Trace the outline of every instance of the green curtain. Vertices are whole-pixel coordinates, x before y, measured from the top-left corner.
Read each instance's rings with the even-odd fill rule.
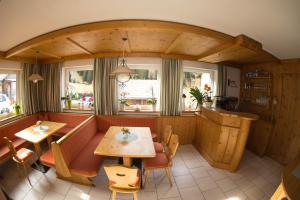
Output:
[[[60,112],[61,110],[61,90],[60,92],[61,86],[61,63],[51,64],[41,64],[37,65],[24,63],[22,66],[21,80],[22,92],[23,92],[22,97],[22,104],[23,110],[25,114],[32,114],[43,111]],[[41,75],[44,79],[43,81],[39,81],[36,83],[32,83],[34,82],[28,80],[28,78],[32,73],[37,73]]]
[[[170,59],[162,59],[162,65],[161,86],[161,100],[160,105],[161,115],[179,115],[181,110],[181,98],[182,94],[183,74],[182,60]]]
[[[223,65],[218,65],[218,78],[217,95],[220,96],[226,96],[226,81],[227,77],[226,79],[227,72],[226,67]]]
[[[117,97],[117,82],[114,78],[113,80],[110,75],[115,68],[117,68],[118,64],[118,58],[96,58],[94,61],[94,84],[93,82],[94,88],[94,111],[96,115],[112,115],[117,113],[118,102]]]

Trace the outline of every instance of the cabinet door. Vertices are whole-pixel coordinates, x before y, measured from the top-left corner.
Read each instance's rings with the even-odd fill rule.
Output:
[[[271,122],[263,120],[258,120],[253,122],[252,123],[251,128],[248,139],[247,146],[250,150],[260,156],[261,156],[265,155],[269,142],[271,134],[272,129],[272,125]]]

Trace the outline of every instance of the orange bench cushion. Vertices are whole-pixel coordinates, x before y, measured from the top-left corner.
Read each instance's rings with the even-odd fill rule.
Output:
[[[52,167],[55,167],[55,161],[52,150],[50,149],[44,153],[43,154],[40,158],[40,160],[44,165]]]
[[[104,136],[104,134],[101,134],[97,133],[82,150],[71,163],[69,167],[70,171],[73,173],[83,175],[89,177],[97,176],[102,160],[102,156],[94,155],[94,152],[97,146],[101,140]]]

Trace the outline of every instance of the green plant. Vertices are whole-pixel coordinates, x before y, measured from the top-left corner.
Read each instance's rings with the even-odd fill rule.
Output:
[[[155,98],[149,98],[151,99],[147,99],[147,104],[154,105],[157,103],[157,99]]]
[[[13,108],[15,112],[17,115],[20,114],[21,110],[21,106],[19,104],[15,103],[13,106]]]
[[[128,100],[126,99],[119,99],[120,103],[120,104],[124,104],[125,106],[129,106]]]
[[[203,100],[205,99],[206,95],[206,94],[200,91],[198,87],[193,87],[195,88],[191,88],[189,94],[190,92],[191,97],[193,97],[192,101],[193,99],[193,101],[197,101],[197,106],[195,107],[199,107],[198,106],[203,104]]]

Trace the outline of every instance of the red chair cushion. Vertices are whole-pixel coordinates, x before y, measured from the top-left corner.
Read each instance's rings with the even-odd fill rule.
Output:
[[[13,144],[16,149],[17,150],[23,147],[26,147],[29,143],[27,141],[20,138],[16,138],[12,141],[13,143]],[[9,157],[10,153],[9,148],[5,145],[4,145],[0,147],[0,160],[3,160]]]
[[[158,153],[157,152],[156,157],[152,158],[149,158],[143,159],[143,165],[145,169],[163,168],[164,168],[168,167],[169,163],[169,161],[165,153]]]
[[[164,148],[162,144],[157,142],[152,143],[154,144],[154,148],[156,153],[162,153],[164,150]]]
[[[40,160],[44,165],[52,167],[55,167],[55,161],[52,150],[50,148],[49,150],[42,154],[42,157],[41,155]]]
[[[69,168],[72,173],[83,175],[88,177],[92,177],[97,176],[102,160],[103,156],[94,155],[94,152],[97,146],[101,140],[104,136],[103,134],[99,134],[97,133],[88,143],[70,164]]]

